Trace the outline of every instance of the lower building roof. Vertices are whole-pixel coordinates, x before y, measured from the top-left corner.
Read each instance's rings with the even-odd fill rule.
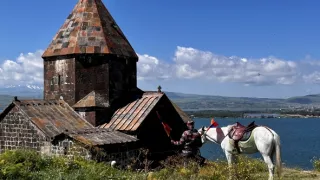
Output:
[[[107,129],[89,129],[81,131],[80,131],[76,133],[67,134],[71,137],[85,144],[95,146],[113,144],[120,144],[133,142],[137,142],[138,140],[136,137],[125,134],[118,131],[114,131]]]
[[[104,124],[99,127],[102,128],[107,128],[112,130],[129,131],[134,131],[138,129],[138,128],[147,116],[159,101],[165,93],[151,92],[147,92],[142,95],[142,97],[130,103],[123,107],[118,109],[114,114],[109,123]]]
[[[35,100],[14,100],[0,115],[0,121],[15,107],[19,109],[34,125],[48,137],[52,140],[56,137],[62,134],[65,134],[85,144],[94,146],[97,145],[116,144],[132,142],[138,141],[138,139],[132,136],[122,133],[118,131],[114,131],[109,129],[99,129],[95,128],[70,107],[67,103],[62,100],[57,101]]]

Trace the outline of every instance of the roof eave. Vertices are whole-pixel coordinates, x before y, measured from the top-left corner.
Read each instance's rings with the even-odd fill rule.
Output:
[[[14,106],[15,108],[15,104],[13,102],[9,104],[0,114],[0,123],[6,115],[13,109]]]
[[[60,57],[67,56],[65,57],[76,56],[87,55],[104,56],[114,56],[118,58],[121,58],[131,60],[135,60],[137,63],[139,60],[138,55],[135,53],[134,52],[135,56],[127,56],[115,54],[105,53],[77,53],[73,52],[69,53],[52,53],[47,51],[49,50],[46,50],[41,57],[44,59],[56,57]]]

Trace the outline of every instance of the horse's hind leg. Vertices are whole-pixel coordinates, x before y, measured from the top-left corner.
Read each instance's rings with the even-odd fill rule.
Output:
[[[273,180],[274,170],[274,165],[272,161],[272,156],[264,154],[262,154],[264,160],[268,167],[269,173],[269,180]]]

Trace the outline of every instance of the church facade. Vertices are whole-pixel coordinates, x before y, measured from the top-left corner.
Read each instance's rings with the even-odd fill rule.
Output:
[[[163,120],[172,127],[171,137],[178,139],[185,129],[185,121],[190,120],[188,116],[165,95],[161,90],[145,92],[137,87],[137,69],[138,57],[131,45],[101,0],[79,0],[75,7],[57,33],[43,55],[44,65],[44,100],[24,100],[14,99],[0,115],[0,152],[7,150],[22,148],[30,148],[49,155],[80,155],[91,159],[95,154],[93,149],[99,149],[108,154],[126,152],[142,147],[146,148],[155,153],[160,151],[167,152],[174,149],[162,126]]]

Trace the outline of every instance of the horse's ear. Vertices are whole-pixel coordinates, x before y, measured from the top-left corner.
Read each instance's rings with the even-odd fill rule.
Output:
[[[201,129],[203,130],[201,131],[205,131],[204,127],[205,128],[203,125]]]

